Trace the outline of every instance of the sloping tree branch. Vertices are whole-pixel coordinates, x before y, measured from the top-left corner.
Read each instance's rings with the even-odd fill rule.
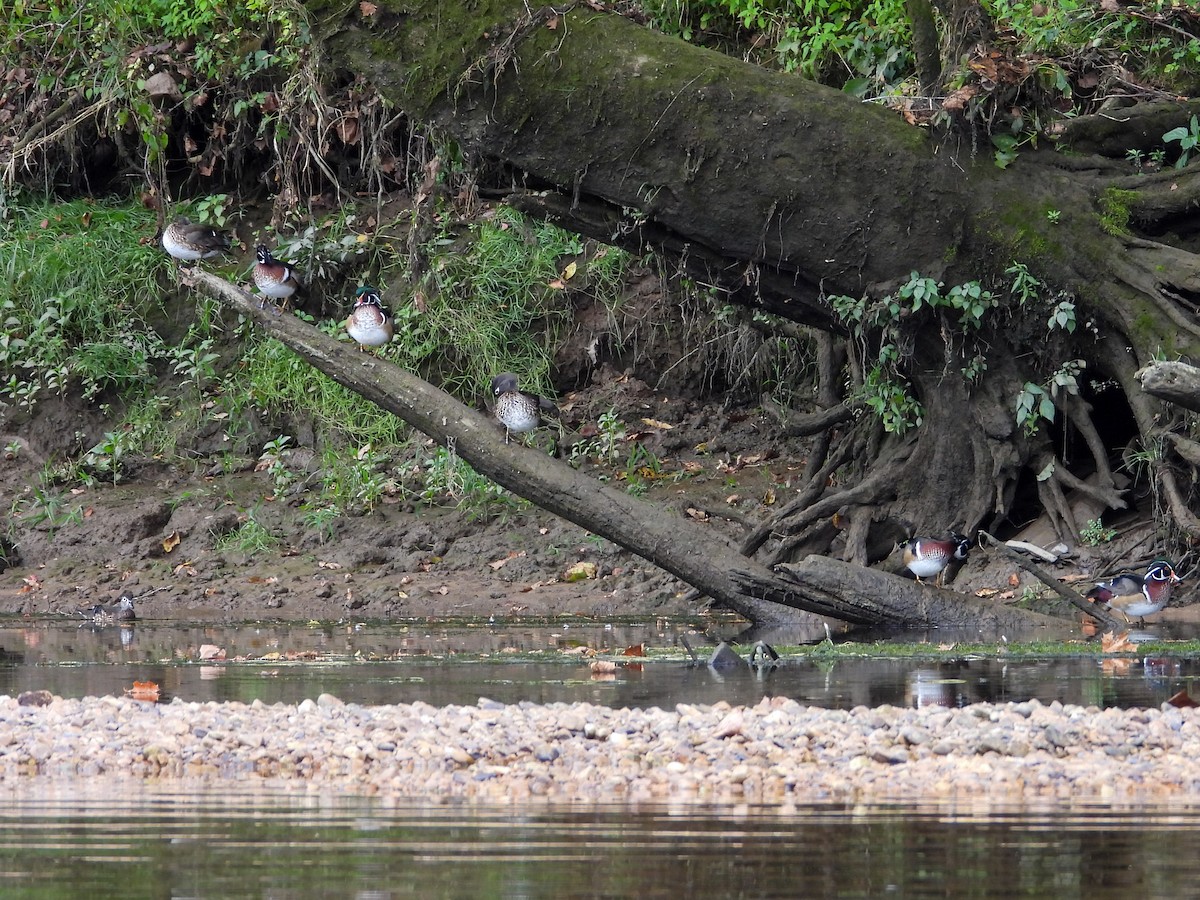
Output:
[[[503,431],[490,419],[401,368],[329,336],[293,316],[259,308],[258,298],[216,276],[194,268],[185,275],[191,284],[250,319],[325,374],[453,450],[475,470],[540,507],[608,539],[668,571],[757,625],[796,624],[799,610],[856,624],[928,625],[964,617],[964,607],[978,616],[996,615],[992,604],[873,571],[863,583],[873,592],[883,578],[890,586],[881,597],[862,594],[862,586],[845,582],[845,568],[834,571],[828,584],[820,584],[820,576],[798,584],[739,554],[736,548],[713,530],[588,478],[569,466],[532,449],[503,441]],[[1014,611],[1005,614],[1010,623],[1041,623],[1040,619]]]

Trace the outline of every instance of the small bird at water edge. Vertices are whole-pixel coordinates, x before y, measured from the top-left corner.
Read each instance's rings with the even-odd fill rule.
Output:
[[[122,594],[117,601],[111,604],[97,604],[80,610],[81,616],[95,624],[107,624],[133,621],[137,619],[133,598],[127,594]]]
[[[1132,616],[1141,621],[1144,617],[1161,611],[1168,603],[1173,585],[1181,581],[1170,562],[1163,559],[1156,559],[1149,566],[1144,577],[1132,572],[1124,572],[1108,581],[1099,583],[1085,595],[1091,602],[1104,604],[1108,609],[1116,609],[1128,622]]]

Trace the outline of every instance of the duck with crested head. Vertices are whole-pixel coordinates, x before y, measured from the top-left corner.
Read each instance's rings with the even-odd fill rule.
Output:
[[[914,537],[900,545],[903,551],[903,565],[920,583],[922,578],[934,577],[936,586],[941,586],[947,569],[951,562],[966,560],[971,542],[963,535],[951,530],[947,538]]]
[[[1167,606],[1174,585],[1182,580],[1176,573],[1172,564],[1167,560],[1159,558],[1151,562],[1144,576],[1131,572],[1123,572],[1108,581],[1098,583],[1084,596],[1094,603],[1101,603],[1108,609],[1118,611],[1128,622],[1132,616],[1140,621],[1146,616],[1157,613]]]
[[[384,346],[391,341],[394,333],[393,318],[385,306],[377,290],[370,286],[362,286],[356,291],[354,307],[345,323],[345,327],[350,336],[364,349]]]
[[[252,274],[255,285],[263,296],[259,309],[264,308],[268,299],[279,301],[283,307],[295,295],[302,292],[303,286],[294,267],[275,258],[271,251],[267,246],[261,244],[256,246],[256,262]]]

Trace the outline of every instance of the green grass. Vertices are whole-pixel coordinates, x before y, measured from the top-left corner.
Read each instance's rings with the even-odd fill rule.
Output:
[[[88,399],[111,387],[119,393],[134,392],[150,382],[154,365],[167,352],[160,337],[144,325],[145,317],[161,295],[158,278],[166,262],[157,247],[139,242],[155,232],[154,215],[136,205],[76,201],[66,203],[18,199],[9,203],[7,218],[0,219],[0,371],[11,373],[0,387],[0,399],[28,407],[35,406],[39,392],[78,390]]]
[[[216,551],[232,551],[251,553],[269,550],[277,546],[281,542],[266,526],[257,519],[255,510],[247,510],[244,514],[244,518],[236,529],[214,537],[213,546]]]

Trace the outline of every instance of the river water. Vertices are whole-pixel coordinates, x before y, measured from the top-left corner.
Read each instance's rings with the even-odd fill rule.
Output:
[[[161,784],[29,778],[5,785],[0,795],[0,897],[359,898],[428,897],[1075,897],[1188,896],[1199,876],[1200,798],[1150,806],[839,805],[483,805],[432,797],[419,802],[339,795],[328,788]],[[42,689],[65,696],[119,694],[136,681],[156,681],[170,698],[294,703],[327,691],[350,703],[473,704],[482,696],[503,702],[584,701],[613,706],[670,706],[678,702],[752,704],[764,696],[786,696],[817,706],[965,704],[976,701],[1056,700],[1085,705],[1156,706],[1181,688],[1198,697],[1196,661],[1159,654],[1106,662],[1093,657],[1042,659],[787,659],[768,669],[714,669],[673,659],[620,657],[616,673],[593,674],[581,647],[617,653],[634,646],[681,647],[685,637],[703,660],[713,649],[684,622],[410,623],[406,625],[195,625],[143,622],[124,628],[23,620],[0,623],[0,694]],[[222,649],[226,660],[198,659]]]

